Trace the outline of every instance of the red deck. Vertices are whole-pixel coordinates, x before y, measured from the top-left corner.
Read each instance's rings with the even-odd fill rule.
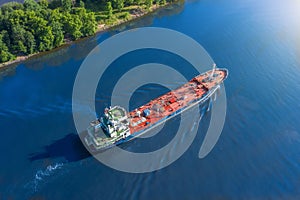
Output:
[[[133,111],[129,112],[129,119],[131,120],[130,127],[131,134],[144,129],[161,119],[184,107],[189,104],[192,100],[200,98],[213,87],[221,83],[225,79],[227,75],[227,71],[220,69],[216,69],[214,73],[215,77],[210,81],[206,81],[211,74],[211,70],[194,78],[187,83],[178,88],[159,97],[155,99]],[[143,110],[150,109],[150,113],[147,117],[143,116]],[[140,111],[140,115],[138,114]]]

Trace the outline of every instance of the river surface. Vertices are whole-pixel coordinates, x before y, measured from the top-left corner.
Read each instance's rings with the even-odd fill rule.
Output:
[[[300,33],[300,2],[295,0],[280,1],[236,0],[221,1],[217,0],[203,0],[201,1],[189,1],[172,9],[164,9],[144,18],[119,27],[115,29],[75,43],[69,46],[45,55],[39,56],[5,70],[1,69],[0,80],[0,199],[227,199],[300,199]],[[123,30],[144,26],[163,27],[179,31],[193,38],[203,46],[219,66],[227,67],[231,73],[225,83],[227,99],[227,114],[224,128],[220,138],[212,152],[202,160],[197,157],[210,117],[209,113],[202,118],[196,139],[182,157],[168,167],[151,173],[139,174],[124,173],[105,166],[88,154],[77,135],[72,116],[72,90],[77,71],[89,51],[102,41]],[[169,90],[156,84],[148,84],[138,89],[131,98],[130,107],[133,108]],[[134,62],[140,64],[153,61],[160,52],[148,51],[121,61],[126,64]],[[159,140],[162,146],[172,139],[172,130],[177,128],[178,118],[169,121],[159,134],[167,134]],[[186,77],[191,78],[196,74],[183,60],[172,58],[163,64],[180,67]],[[97,94],[95,102],[100,111],[107,101],[105,94]],[[138,146],[142,152],[144,147],[137,142],[132,142],[126,146]]]

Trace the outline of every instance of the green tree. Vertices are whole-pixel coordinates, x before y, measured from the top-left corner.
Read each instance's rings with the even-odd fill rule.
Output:
[[[38,11],[39,9],[40,8],[38,3],[34,0],[24,0],[24,4],[23,4],[25,9],[27,10]]]
[[[38,3],[39,4],[41,8],[46,9],[47,9],[49,4],[47,0],[39,0]]]
[[[106,9],[108,17],[108,18],[112,18],[113,14],[113,10],[111,2],[107,2],[106,5]]]
[[[4,35],[0,34],[0,62],[4,62],[9,61],[15,58],[15,56],[9,52],[8,48],[4,42],[3,41],[3,36]]]
[[[23,41],[17,41],[16,47],[18,51],[17,53],[27,54],[27,50],[25,45],[24,45]]]
[[[39,9],[41,10],[37,13],[36,14],[37,16],[46,20],[47,21],[49,21],[52,11],[48,9]]]
[[[72,8],[72,0],[61,0],[62,10],[66,12],[70,12]]]
[[[81,30],[80,32],[82,25],[82,23],[78,15],[72,15],[72,19],[71,23],[72,23],[71,27],[73,28],[71,31],[71,35],[73,40],[75,40],[81,37],[82,35]]]
[[[53,46],[56,47],[60,46],[63,42],[64,38],[64,34],[62,28],[62,24],[58,21],[52,21],[50,25],[52,29],[52,31],[54,38],[53,42]]]
[[[97,26],[97,24],[94,13],[92,12],[90,13],[85,13],[85,14],[82,18],[82,22],[84,25],[83,27],[82,25],[81,31],[84,37],[85,36],[89,36],[95,34]]]
[[[49,50],[53,48],[53,45],[54,37],[51,30],[51,27],[47,26],[40,26],[37,32],[37,38],[38,50],[40,51],[44,51]]]
[[[5,4],[0,8],[0,62],[2,62],[13,59],[16,55],[23,54],[31,54],[35,52],[48,50],[61,45],[64,41],[64,39],[70,39],[75,40],[83,36],[93,35],[96,31],[97,25],[94,12],[87,12],[84,5],[85,3],[89,10],[105,11],[106,16],[101,13],[97,13],[98,20],[103,22],[106,18],[108,23],[112,22],[115,18],[113,9],[117,9],[119,11],[123,10],[124,5],[140,5],[145,6],[149,11],[153,4],[166,4],[167,0],[49,0],[24,0],[24,4],[13,2]],[[130,18],[130,14],[126,12],[118,16],[125,19]]]
[[[23,25],[26,20],[25,18],[25,14],[23,10],[16,10],[12,11],[12,12],[8,14],[8,18],[9,22],[12,27],[15,25]]]
[[[62,5],[62,1],[60,0],[53,0],[49,1],[48,9],[49,8],[53,10],[61,7]]]
[[[0,34],[2,35],[2,40],[6,45],[8,48],[9,49],[11,49],[11,39],[9,34],[7,30],[3,30]]]
[[[81,29],[80,30],[82,34],[82,36],[87,36],[92,35],[96,32],[97,24],[95,17],[94,12],[86,12],[86,9],[84,8],[73,8],[73,11],[74,15],[78,16],[80,19],[82,23]]]
[[[12,49],[15,55],[16,54],[21,54],[19,53],[25,54],[27,53],[27,49],[25,45],[24,44],[26,36],[26,31],[23,27],[18,24],[16,24],[12,26],[11,38],[12,44]]]
[[[62,15],[59,10],[60,9],[55,9],[53,10],[52,10],[49,17],[49,21],[50,23],[56,21],[61,21],[62,17]]]
[[[147,10],[151,10],[150,9],[153,4],[153,0],[146,0],[145,2]]]
[[[39,17],[35,16],[34,16],[29,20],[29,24],[28,25],[33,34],[36,39],[36,43],[38,51],[43,51],[50,50],[53,46],[54,36],[53,36],[51,27],[47,25],[47,21]]]
[[[79,2],[79,7],[84,8],[85,7],[85,3],[81,0]]]
[[[134,4],[139,5],[143,4],[142,3],[142,0],[133,0],[134,2]]]
[[[36,53],[36,44],[35,39],[33,35],[30,31],[27,31],[26,34],[26,39],[24,43],[24,45],[25,45],[27,49],[27,53],[30,54],[34,53],[35,51]]]
[[[112,6],[120,11],[123,9],[124,5],[124,0],[113,0],[114,5],[113,3],[114,6]]]
[[[63,30],[65,31],[65,35],[66,37],[70,37],[73,40],[75,40],[81,37],[82,36],[82,32],[81,34],[80,30],[82,26],[82,22],[79,17],[78,15],[73,14],[65,13],[62,17]]]
[[[24,8],[23,4],[16,2],[9,2],[7,3],[2,5],[0,9],[1,9],[2,13],[2,14],[6,14],[13,11],[14,10],[23,10]]]
[[[71,13],[77,15],[81,18],[86,14],[86,9],[84,8],[77,7],[73,8]]]

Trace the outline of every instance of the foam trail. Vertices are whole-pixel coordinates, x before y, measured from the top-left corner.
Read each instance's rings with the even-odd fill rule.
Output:
[[[62,163],[55,163],[54,165],[50,165],[46,167],[47,168],[43,170],[39,170],[35,173],[34,178],[34,180],[29,182],[29,183],[24,186],[25,188],[29,187],[34,191],[32,192],[37,192],[38,190],[38,186],[42,183],[46,182],[46,179],[51,176],[55,174],[56,171],[62,168],[64,164]]]

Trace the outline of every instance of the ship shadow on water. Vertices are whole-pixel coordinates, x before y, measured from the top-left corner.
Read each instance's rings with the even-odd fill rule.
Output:
[[[50,158],[63,158],[67,160],[69,162],[75,162],[90,157],[91,155],[87,150],[81,141],[79,136],[78,134],[70,133],[63,138],[55,141],[51,144],[43,147],[44,151],[37,153],[33,153],[29,155],[29,160],[32,162],[36,160],[38,160]]]

